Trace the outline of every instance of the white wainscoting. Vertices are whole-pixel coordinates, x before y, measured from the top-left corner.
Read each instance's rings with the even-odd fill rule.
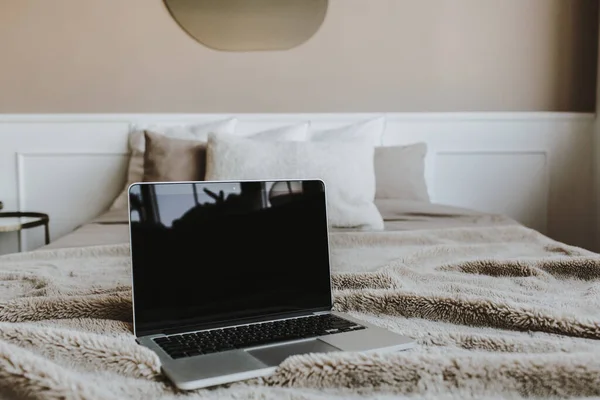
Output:
[[[122,174],[127,165],[128,153],[103,153],[81,152],[64,153],[56,152],[17,153],[18,210],[48,210],[48,198],[41,193],[52,193],[58,189],[60,193],[52,200],[51,222],[53,235],[59,236],[72,230],[75,223],[92,219],[98,215],[98,210],[103,210],[114,198],[113,191],[105,188],[111,188],[116,177]],[[43,243],[43,237],[40,229],[37,234],[33,232],[21,236],[21,245],[23,249],[32,248]],[[77,210],[77,219],[73,220],[73,210]],[[27,238],[33,236],[32,242],[30,246]],[[63,177],[69,179],[62,179],[57,183],[57,177]],[[69,193],[77,193],[77,196],[70,196]],[[81,191],[82,187],[87,190]]]
[[[547,216],[548,212],[549,182],[548,151],[496,151],[482,150],[480,151],[438,151],[435,158],[435,179],[432,183],[439,193],[443,203],[460,205],[469,208],[511,215],[521,222],[542,232],[547,232],[548,228]],[[469,198],[465,198],[464,193],[470,193]]]
[[[596,250],[595,242],[593,164],[594,114],[565,113],[385,113],[387,119],[383,145],[405,144],[420,141],[427,142],[429,149],[426,165],[426,176],[432,201],[441,203],[508,215],[558,240]],[[51,220],[51,236],[57,238],[104,211],[123,188],[128,157],[127,138],[131,125],[138,123],[189,123],[219,119],[231,116],[222,114],[190,114],[100,115],[0,115],[0,200],[5,203],[5,210],[38,211],[49,213]],[[239,114],[238,132],[245,134],[310,119],[313,129],[327,129],[379,116],[385,114]],[[42,244],[42,232],[32,231],[21,235],[21,249],[33,249]],[[0,253],[17,250],[19,243],[17,235],[2,234],[0,238]]]

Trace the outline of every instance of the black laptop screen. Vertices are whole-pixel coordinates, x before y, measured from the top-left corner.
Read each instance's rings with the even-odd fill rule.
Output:
[[[251,182],[143,183],[130,186],[130,220],[135,323],[137,335],[183,327],[310,310],[327,309],[331,307],[325,190],[321,181]]]

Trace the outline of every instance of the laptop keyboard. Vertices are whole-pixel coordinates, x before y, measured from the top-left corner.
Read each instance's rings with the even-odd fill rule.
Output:
[[[363,329],[366,327],[330,314],[274,321],[228,328],[217,329],[186,334],[182,334],[160,337],[153,340],[166,352],[175,359],[261,345],[293,340],[303,339]]]

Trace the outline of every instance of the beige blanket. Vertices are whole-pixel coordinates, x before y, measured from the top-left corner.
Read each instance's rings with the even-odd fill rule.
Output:
[[[331,235],[336,309],[416,339],[419,344],[415,350],[383,355],[341,353],[295,356],[285,361],[273,376],[218,388],[184,393],[175,391],[161,375],[159,361],[153,353],[135,344],[131,331],[130,275],[127,244],[50,250],[0,257],[0,394],[4,398],[53,399],[74,398],[97,399],[140,399],[163,398],[224,399],[426,398],[461,399],[540,397],[582,398],[600,395],[600,255],[561,244],[523,227],[513,226],[370,233],[350,232]]]

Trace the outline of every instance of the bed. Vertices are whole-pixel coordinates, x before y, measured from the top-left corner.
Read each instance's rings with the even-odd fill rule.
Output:
[[[381,229],[332,229],[330,236],[335,309],[415,339],[418,345],[414,350],[389,354],[330,353],[295,356],[285,360],[273,376],[210,389],[184,393],[176,391],[162,376],[158,357],[135,343],[132,327],[127,211],[117,206],[37,251],[7,255],[0,257],[0,391],[6,398],[78,398],[101,399],[128,398],[259,399],[437,398],[446,399],[551,398],[588,398],[600,396],[600,256],[590,251],[558,242],[505,216],[432,203],[426,199],[399,199],[382,196],[373,202],[383,221]]]

